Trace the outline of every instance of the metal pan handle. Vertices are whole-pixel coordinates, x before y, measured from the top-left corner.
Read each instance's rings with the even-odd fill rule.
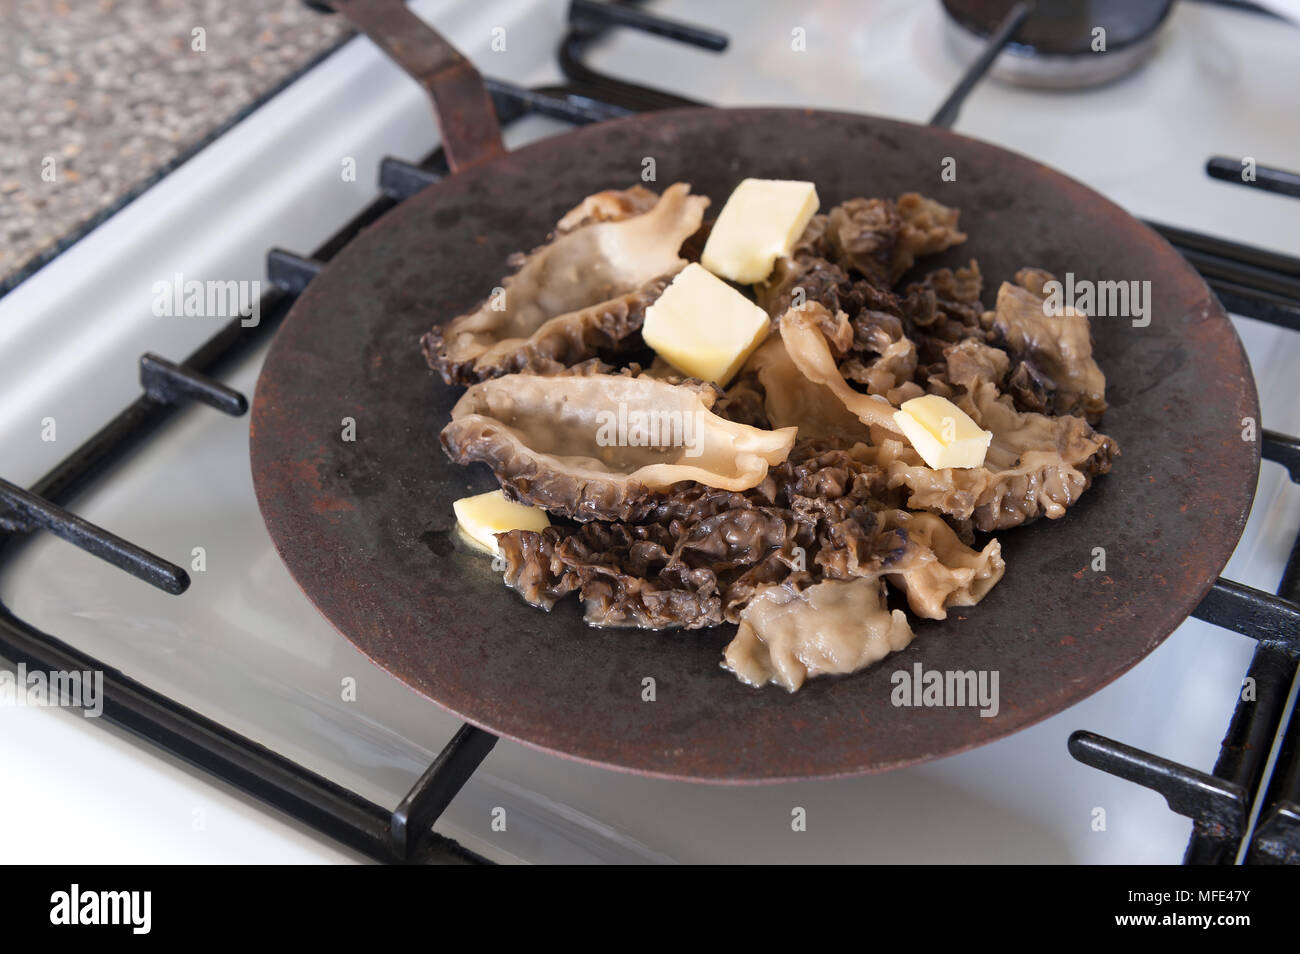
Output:
[[[450,168],[454,172],[498,155],[504,151],[499,123],[491,97],[474,65],[436,31],[408,9],[403,0],[330,0],[329,6],[342,15],[357,29],[368,37],[426,90],[432,102]]]

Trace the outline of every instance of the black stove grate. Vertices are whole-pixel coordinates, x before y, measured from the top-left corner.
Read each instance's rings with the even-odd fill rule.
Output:
[[[1184,861],[1195,863],[1300,863],[1300,719],[1286,717],[1286,704],[1300,657],[1300,539],[1276,595],[1219,579],[1193,615],[1258,640],[1247,676],[1255,682],[1254,700],[1239,700],[1213,773],[1205,773],[1087,732],[1074,732],[1068,744],[1076,759],[1155,790],[1195,825]],[[463,725],[396,808],[386,809],[154,691],[17,617],[0,603],[0,657],[33,670],[103,671],[104,720],[374,860],[411,863],[483,863],[487,860],[433,831],[436,820],[494,746],[496,737],[469,724]],[[27,491],[0,478],[0,570],[18,542],[40,529],[57,535],[170,593],[182,593],[191,582],[183,569],[85,521],[64,508],[76,495],[154,434],[158,427],[194,400],[236,417],[247,410],[247,399],[217,379],[277,328],[296,297],[342,247],[370,222],[446,173],[446,160],[438,149],[419,165],[389,158],[380,165],[380,196],[309,257],[273,248],[266,259],[272,290],[261,300],[261,322],[247,328],[236,318],[179,365],[148,353],[139,362],[143,394]],[[720,52],[728,45],[726,35],[649,15],[636,9],[575,0],[558,58],[569,81],[565,86],[527,89],[491,79],[486,82],[503,125],[534,113],[585,125],[637,111],[702,103],[602,75],[581,62],[585,48],[612,27],[630,27]],[[1300,331],[1300,260],[1159,224],[1155,227],[1196,266],[1231,311]],[[951,126],[963,102],[1024,17],[1019,4],[931,122]],[[1280,463],[1300,483],[1300,440],[1266,431],[1262,434],[1262,457]],[[1288,184],[1290,174],[1270,169],[1261,188]],[[1275,739],[1281,738],[1271,776],[1265,776]],[[1207,170],[1221,178],[1226,161],[1215,159]]]

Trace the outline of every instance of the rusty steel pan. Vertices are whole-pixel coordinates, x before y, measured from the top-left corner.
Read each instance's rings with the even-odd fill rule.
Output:
[[[1195,271],[1155,233],[1091,190],[1024,157],[947,131],[859,115],[779,109],[698,109],[649,114],[587,127],[506,154],[486,139],[460,141],[460,171],[400,205],[350,243],[298,299],[273,344],[258,383],[252,415],[251,459],[257,495],[268,529],[289,570],[323,614],[373,662],[456,715],[486,730],[563,756],[638,773],[702,781],[756,782],[877,772],[961,751],[1004,736],[1062,710],[1106,685],[1151,652],[1198,604],[1233,551],[1248,512],[1259,468],[1257,443],[1242,441],[1242,418],[1259,418],[1257,397],[1242,347],[1222,309]],[[1008,566],[1004,579],[979,606],[952,611],[947,621],[912,620],[917,638],[907,649],[854,676],[810,680],[798,693],[746,687],[718,665],[734,626],[686,633],[588,628],[572,595],[547,615],[506,588],[486,557],[458,542],[451,501],[498,486],[487,468],[454,466],[439,448],[438,435],[462,389],[444,385],[421,358],[417,340],[432,326],[470,309],[501,281],[509,253],[539,245],[562,213],[591,192],[639,182],[644,157],[655,157],[658,188],[682,180],[712,199],[714,215],[742,176],[814,180],[825,208],[853,196],[894,196],[914,189],[960,209],[968,243],[924,263],[925,269],[980,260],[988,304],[999,282],[1027,264],[1090,280],[1150,280],[1153,300],[1149,327],[1119,317],[1093,320],[1096,356],[1107,377],[1109,409],[1101,428],[1120,442],[1123,455],[1066,516],[998,534]],[[998,671],[1001,711],[984,719],[975,708],[895,707],[891,674],[917,664],[928,670]],[[956,182],[939,179],[944,157],[956,159]],[[460,122],[440,100],[445,138]],[[341,439],[344,418],[355,419],[355,441]],[[1105,571],[1091,569],[1097,547],[1105,548]],[[654,702],[642,699],[645,679],[654,679]],[[424,73],[434,86],[446,61]]]

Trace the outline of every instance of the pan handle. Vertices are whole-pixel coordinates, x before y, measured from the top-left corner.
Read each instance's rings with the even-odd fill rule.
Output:
[[[408,74],[419,82],[431,99],[450,168],[454,172],[498,155],[504,151],[499,123],[491,97],[474,65],[436,31],[408,9],[404,0],[330,0],[329,5],[378,46]]]

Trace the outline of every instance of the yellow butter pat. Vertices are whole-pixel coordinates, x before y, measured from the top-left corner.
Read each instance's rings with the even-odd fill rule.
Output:
[[[768,334],[770,324],[768,314],[735,289],[699,265],[692,263],[680,272],[659,298],[647,309],[642,329],[643,338],[656,352],[681,372],[724,387]]]
[[[453,509],[460,526],[467,536],[493,555],[500,552],[494,534],[516,529],[539,531],[550,525],[546,512],[539,508],[507,500],[502,491],[498,490],[457,500],[453,503]]]
[[[926,395],[904,402],[893,416],[895,422],[928,466],[933,469],[960,468],[972,468],[982,466],[993,433],[982,429],[960,408],[944,397],[937,395]]]
[[[772,271],[776,259],[789,253],[819,207],[819,199],[812,182],[747,178],[738,185],[730,196],[712,228],[701,257],[703,266],[715,274],[739,283],[750,284],[764,281]]]

